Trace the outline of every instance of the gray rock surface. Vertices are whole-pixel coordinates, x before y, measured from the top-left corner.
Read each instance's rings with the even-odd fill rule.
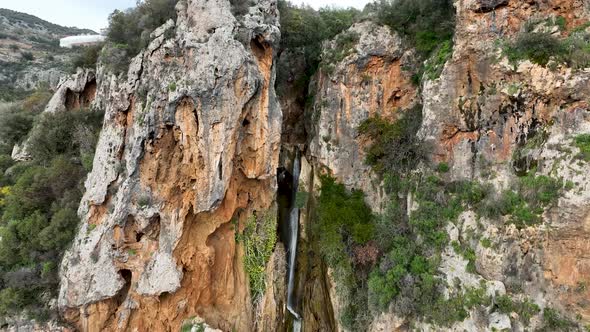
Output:
[[[189,242],[192,246],[179,248],[180,240],[193,226],[195,217],[226,208],[235,198],[230,184],[242,178],[251,186],[255,182],[268,187],[264,191],[273,196],[280,138],[281,112],[274,91],[273,48],[280,38],[275,0],[261,0],[253,2],[248,14],[234,18],[229,0],[187,0],[177,4],[178,20],[169,21],[151,35],[153,39],[146,49],[132,60],[126,76],[110,74],[104,66],[99,66],[96,77],[98,84],[94,107],[105,110],[105,119],[94,159],[93,169],[86,182],[86,191],[78,212],[83,222],[71,248],[66,252],[61,268],[60,309],[67,311],[109,299],[128,289],[127,301],[143,302],[140,310],[149,310],[150,299],[179,291],[186,269],[203,272],[198,277],[206,284],[206,273],[217,273],[216,259],[227,259],[226,265],[234,272],[234,257],[217,257],[210,239],[222,224],[231,222],[232,213],[224,221],[216,216],[198,227],[203,239]],[[220,307],[219,319],[209,312],[208,321],[223,326],[233,313],[247,312],[248,308],[237,304],[231,308]],[[201,258],[195,265],[179,261],[178,252],[194,249]],[[239,290],[219,289],[229,299],[246,291],[244,284]],[[183,300],[194,304],[183,306],[184,310],[195,310],[197,295]],[[233,236],[231,242],[223,243],[223,248],[232,248]],[[248,187],[242,187],[243,195],[250,195]],[[131,280],[125,279],[126,270],[131,272]],[[61,104],[62,97],[58,96],[53,104]],[[130,318],[128,314],[119,318],[125,322]],[[195,283],[196,292],[205,291]],[[234,320],[244,325],[244,317]],[[222,277],[231,280],[234,274]],[[162,310],[154,314],[166,315]]]
[[[410,75],[401,68],[411,64],[412,52],[404,48],[400,38],[387,28],[367,21],[353,25],[345,34],[352,33],[358,35],[358,41],[343,60],[334,64],[334,69],[324,67],[318,76],[314,93],[315,98],[310,123],[312,135],[309,145],[310,156],[320,165],[326,166],[338,180],[342,182],[350,189],[354,188],[363,190],[367,195],[367,201],[377,212],[383,208],[385,194],[380,190],[381,182],[366,163],[362,146],[366,143],[358,135],[357,128],[367,118],[378,115],[389,119],[397,117],[396,113],[399,109],[413,106],[417,100],[416,90],[410,82]],[[337,46],[332,40],[324,46],[324,58]],[[330,66],[329,60],[325,60],[324,65]]]

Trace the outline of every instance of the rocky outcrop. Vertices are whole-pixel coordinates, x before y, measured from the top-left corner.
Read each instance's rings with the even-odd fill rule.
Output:
[[[62,263],[59,305],[68,320],[83,330],[179,330],[186,318],[201,317],[210,327],[228,331],[247,331],[253,329],[253,311],[242,261],[243,251],[235,235],[249,217],[272,210],[276,188],[275,171],[277,167],[280,139],[281,113],[274,91],[274,50],[279,38],[276,3],[272,0],[255,1],[244,16],[234,17],[229,0],[188,0],[177,4],[178,20],[170,21],[152,34],[153,40],[144,52],[133,59],[126,78],[113,76],[100,67],[97,74],[98,90],[95,106],[105,108],[105,121],[98,145],[92,172],[86,182],[87,191],[78,210],[83,222],[71,249],[67,252]]]
[[[96,96],[97,86],[96,76],[94,70],[86,69],[78,69],[78,71],[72,76],[62,79],[58,85],[55,93],[49,102],[45,109],[45,112],[52,113],[56,112],[69,111],[90,107]]]
[[[345,58],[335,63],[333,68],[324,66],[316,78],[314,95],[315,101],[308,117],[310,130],[309,154],[319,169],[325,166],[340,181],[348,187],[363,190],[367,195],[367,200],[377,212],[383,208],[384,193],[380,190],[381,184],[365,161],[363,149],[366,143],[358,137],[357,128],[367,117],[378,116],[388,119],[395,119],[406,109],[413,106],[418,102],[417,87],[411,83],[412,72],[405,70],[414,66],[412,50],[403,47],[400,36],[391,33],[388,28],[367,21],[353,25],[349,30],[341,34],[349,37],[356,42],[350,49],[339,50],[338,36],[324,47],[324,64],[330,64],[330,51],[349,53]]]
[[[44,110],[45,113],[50,113],[72,111],[76,111],[85,108],[90,108],[96,96],[97,86],[95,74],[94,70],[86,69],[78,69],[77,73],[67,77],[62,77],[55,93],[49,101]],[[27,139],[24,142],[14,145],[11,156],[14,161],[28,161],[32,159],[29,146],[31,145]]]

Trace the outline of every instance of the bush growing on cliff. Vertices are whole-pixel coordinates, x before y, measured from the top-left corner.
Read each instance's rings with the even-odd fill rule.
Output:
[[[337,183],[335,179],[327,175],[321,177],[321,194],[318,199],[317,222],[313,224],[313,234],[317,234],[321,254],[333,271],[337,292],[346,301],[340,319],[344,326],[354,331],[363,330],[367,321],[367,292],[365,284],[367,276],[358,273],[359,269],[355,266],[351,256],[353,249],[367,243],[374,238],[374,220],[371,210],[365,202],[363,193],[359,191],[348,192],[343,184]]]
[[[497,217],[501,215],[506,215],[510,216],[509,222],[514,224],[519,228],[535,225],[541,221],[541,217],[545,209],[554,204],[560,196],[563,185],[561,181],[545,175],[536,175],[535,170],[531,170],[526,176],[519,178],[516,184],[511,188],[502,193],[497,200],[488,200],[480,210],[483,215],[490,217]]]
[[[579,148],[580,150],[580,158],[587,161],[590,161],[590,134],[579,134],[581,135],[577,135],[574,139],[575,146]]]
[[[122,57],[128,60],[137,55],[150,41],[150,34],[169,19],[176,20],[176,15],[175,6],[178,0],[147,0],[139,2],[135,8],[124,10],[126,11],[115,10],[109,17],[109,26],[107,32],[107,40],[110,44],[121,45],[118,49],[123,52]],[[123,66],[116,66],[112,68],[118,74]]]
[[[88,68],[95,69],[101,51],[104,45],[105,44],[101,43],[96,45],[86,46],[78,49],[78,54],[73,60],[72,65],[74,73],[77,68]]]
[[[243,242],[245,252],[244,255],[244,267],[249,279],[250,293],[254,302],[259,301],[266,289],[266,277],[265,270],[274,249],[277,238],[277,223],[276,216],[270,212],[265,215],[259,217],[255,215],[248,219],[244,229],[242,233],[236,233],[236,240]]]
[[[579,330],[576,323],[568,318],[563,316],[556,310],[552,308],[546,307],[543,311],[543,318],[544,326],[538,330],[539,332],[560,331],[570,331]]]
[[[527,299],[522,301],[518,300],[514,300],[507,295],[503,295],[495,297],[495,304],[499,312],[505,314],[510,314],[515,311],[520,319],[527,327],[529,323],[531,318],[540,312],[539,306]]]
[[[98,138],[98,131],[102,124],[103,113],[87,110],[81,110],[73,112],[58,112],[54,114],[44,114],[39,120],[36,128],[43,128],[32,132],[29,139],[30,145],[29,151],[35,160],[42,161],[50,161],[54,156],[61,155],[70,155],[74,156],[86,154],[92,154]]]
[[[13,166],[8,174],[3,169],[11,164],[3,163],[0,176],[0,228],[0,318],[10,315],[26,313],[30,317],[43,320],[52,316],[47,301],[57,295],[58,281],[57,270],[62,254],[73,238],[79,221],[76,212],[82,195],[83,183],[87,170],[82,164],[83,154],[93,154],[102,114],[83,110],[75,112],[68,112],[44,115],[30,133],[34,160],[30,162],[21,162]],[[77,133],[81,128],[86,128],[85,134]]]
[[[571,30],[567,38],[561,39],[547,31],[535,31],[535,24],[528,22],[525,27],[524,31],[520,32],[514,41],[506,43],[504,47],[504,53],[512,63],[527,59],[535,63],[545,67],[551,59],[559,63],[563,63],[575,69],[581,69],[590,67],[590,33],[586,32],[587,25],[583,25],[578,28]]]
[[[381,0],[376,7],[377,15],[378,19],[382,24],[390,26],[391,28],[407,38],[416,48],[421,54],[428,55],[439,45],[452,39],[454,33],[455,23],[455,11],[452,0]]]
[[[0,144],[5,144],[11,149],[14,144],[21,142],[32,128],[35,117],[42,111],[52,95],[46,89],[39,89],[21,102],[0,109]]]
[[[310,79],[319,67],[322,42],[330,39],[351,26],[359,16],[360,12],[353,8],[343,9],[327,7],[322,8],[318,11],[308,6],[297,6],[285,0],[278,0],[278,6],[280,14],[281,34],[281,48],[279,53],[287,49],[292,50],[300,50],[303,54],[305,69],[303,73],[294,73],[297,78],[295,84],[297,89],[303,90],[305,95]],[[281,91],[280,84],[288,81],[289,73],[291,69],[279,66],[277,72],[279,88],[279,93],[283,92]]]
[[[522,59],[528,59],[537,64],[545,66],[553,56],[557,58],[563,56],[565,50],[559,39],[549,33],[541,32],[522,32],[517,38],[514,43],[508,44],[505,49],[505,53],[511,62],[515,62]]]
[[[361,123],[358,129],[359,134],[371,139],[371,143],[366,150],[366,160],[367,164],[372,166],[375,171],[380,174],[391,173],[399,174],[414,168],[423,157],[425,152],[424,146],[419,140],[416,135],[422,123],[422,105],[417,105],[413,108],[405,111],[396,121],[391,121],[378,117],[369,118]]]

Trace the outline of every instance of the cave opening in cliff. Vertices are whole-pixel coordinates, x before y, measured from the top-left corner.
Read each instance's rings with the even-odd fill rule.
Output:
[[[277,198],[278,204],[279,236],[281,241],[285,246],[287,254],[287,309],[292,314],[294,331],[298,331],[300,328],[301,317],[297,310],[298,304],[298,298],[295,290],[296,278],[296,265],[297,247],[299,228],[299,209],[296,203],[300,169],[300,161],[299,150],[291,152],[283,151],[283,165],[279,168],[277,173],[278,189]]]
[[[124,285],[119,292],[117,296],[117,307],[121,305],[125,300],[127,297],[128,293],[130,289],[132,278],[132,272],[127,269],[123,269],[119,271],[120,276],[122,277],[124,281]]]

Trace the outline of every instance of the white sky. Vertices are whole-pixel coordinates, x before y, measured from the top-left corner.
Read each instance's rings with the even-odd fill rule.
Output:
[[[347,8],[348,7],[355,7],[359,9],[363,9],[365,5],[372,0],[291,0],[289,1],[295,4],[301,4],[305,3],[317,9],[324,6],[330,6],[335,5],[335,6]]]
[[[114,9],[123,9],[135,6],[136,0],[0,0],[0,8],[6,8],[30,14],[41,18],[50,22],[65,26],[73,26],[92,29],[98,32],[102,28],[106,27],[108,20],[108,16]],[[289,0],[293,3],[298,4],[306,3],[317,9],[317,8],[330,5],[335,5],[341,7],[354,7],[361,9],[371,0]]]

